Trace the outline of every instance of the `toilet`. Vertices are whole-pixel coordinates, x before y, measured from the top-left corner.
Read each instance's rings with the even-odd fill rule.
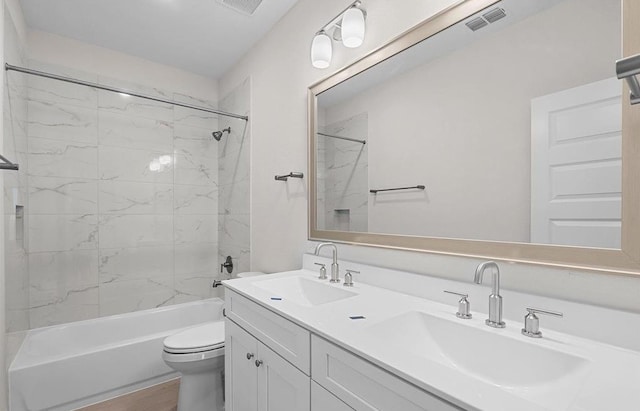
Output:
[[[224,348],[225,334],[223,321],[215,321],[187,329],[171,336],[167,337],[164,341],[163,359],[168,366],[181,373],[181,378],[178,401],[178,411],[224,411]]]

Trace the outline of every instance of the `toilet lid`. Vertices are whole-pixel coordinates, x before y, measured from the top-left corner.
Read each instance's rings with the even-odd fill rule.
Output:
[[[224,347],[224,342],[225,338],[224,331],[224,321],[215,321],[191,328],[168,337],[164,341],[164,350],[171,353],[188,353],[205,351]]]

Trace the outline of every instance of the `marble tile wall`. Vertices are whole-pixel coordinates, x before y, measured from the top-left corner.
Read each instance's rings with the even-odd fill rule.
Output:
[[[250,155],[251,135],[250,122],[226,117],[219,119],[220,129],[231,127],[230,136],[225,133],[219,144],[219,179],[220,185],[219,210],[219,261],[223,262],[227,255],[232,257],[234,264],[234,269],[231,274],[223,273],[221,278],[227,278],[250,270]],[[250,79],[248,78],[220,101],[220,108],[225,111],[249,115],[250,101]]]
[[[318,136],[318,154],[319,158],[318,167],[319,184],[318,221],[319,226],[327,230],[332,230],[366,232],[368,228],[368,203],[369,199],[368,174],[368,149],[366,144],[331,138],[323,136]],[[341,121],[322,126],[321,131],[327,134],[358,139],[367,140],[368,130],[368,116],[366,112]]]
[[[156,307],[210,297],[213,293],[211,283],[218,271],[218,143],[209,136],[219,127],[216,115],[119,94],[32,76],[28,78],[27,106],[28,110],[26,171],[26,257],[28,269],[28,299],[25,322],[10,326],[16,329],[33,328]],[[31,67],[158,97],[214,108],[213,103],[188,96],[67,69],[30,62]]]
[[[10,160],[19,163],[20,167],[19,171],[2,171],[0,175],[4,184],[3,196],[5,232],[4,231],[5,253],[6,326],[8,330],[24,330],[28,328],[29,285],[27,252],[26,247],[28,239],[26,228],[28,215],[17,213],[16,206],[28,207],[27,184],[27,130],[26,125],[28,109],[26,91],[27,79],[25,75],[15,72],[4,72],[4,134],[1,153]],[[4,18],[4,28],[5,40],[4,49],[6,62],[16,65],[26,65],[26,60],[24,46],[21,42],[9,12],[5,9]]]

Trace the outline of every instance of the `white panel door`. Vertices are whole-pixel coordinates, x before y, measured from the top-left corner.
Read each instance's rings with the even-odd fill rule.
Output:
[[[257,411],[258,373],[255,363],[258,353],[258,344],[257,340],[230,320],[226,318],[225,323],[225,370],[226,396],[225,409],[228,411]]]
[[[531,103],[532,152],[531,157],[531,242],[536,243],[610,248],[619,249],[621,245],[621,98],[622,85],[619,80],[612,78],[533,99]]]
[[[353,411],[353,409],[312,380],[311,383],[311,411]]]
[[[258,411],[310,411],[310,377],[306,375],[266,346],[259,342],[258,357],[262,362],[258,370]]]

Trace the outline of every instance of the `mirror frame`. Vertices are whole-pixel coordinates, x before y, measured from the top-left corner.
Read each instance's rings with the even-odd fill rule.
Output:
[[[621,79],[623,89],[622,114],[622,196],[621,249],[610,249],[461,239],[353,232],[320,230],[317,225],[317,186],[316,139],[317,95],[377,64],[498,2],[500,0],[462,0],[426,20],[355,62],[343,68],[326,78],[310,86],[308,90],[308,156],[309,176],[308,239],[312,241],[329,240],[339,243],[459,256],[499,260],[554,267],[567,268],[622,275],[640,275],[640,136],[634,135],[640,133],[640,105],[632,107],[628,99],[630,89]],[[640,53],[640,3],[636,0],[622,0],[622,57]]]

